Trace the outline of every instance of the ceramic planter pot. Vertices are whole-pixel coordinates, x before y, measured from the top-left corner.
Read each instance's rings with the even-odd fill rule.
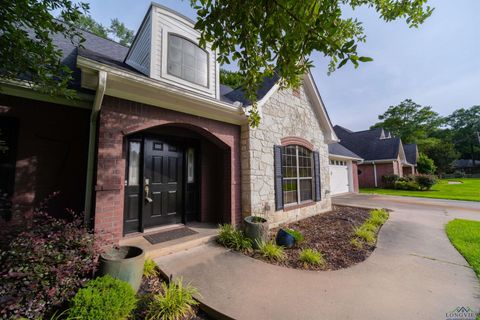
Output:
[[[295,244],[295,238],[290,234],[283,229],[279,229],[276,236],[276,243],[277,245],[282,246],[286,248],[292,248]]]
[[[138,247],[132,246],[119,246],[121,247],[112,248],[101,254],[100,261],[99,276],[108,275],[106,274],[129,283],[135,291],[138,291],[142,279],[145,256],[144,250]]]
[[[260,217],[254,216],[249,216],[244,218],[244,222],[245,226],[244,231],[246,236],[252,240],[253,246],[256,249],[258,249],[258,245],[259,243],[268,241],[268,224],[266,219]]]

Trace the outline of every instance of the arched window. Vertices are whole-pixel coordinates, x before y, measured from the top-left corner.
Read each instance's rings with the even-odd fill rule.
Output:
[[[300,145],[288,145],[282,147],[282,173],[283,179],[282,183],[283,199],[285,205],[290,204],[313,200],[314,182],[314,169],[312,151]]]
[[[193,42],[184,38],[173,34],[168,34],[168,41],[167,64],[167,72],[172,75],[193,83],[206,87],[208,87],[208,53]]]

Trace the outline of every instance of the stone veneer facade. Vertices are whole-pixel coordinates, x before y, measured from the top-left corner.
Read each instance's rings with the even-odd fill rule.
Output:
[[[249,129],[248,125],[242,126],[241,141],[242,209],[244,216],[253,214],[266,216],[272,228],[280,224],[305,218],[331,209],[330,195],[325,191],[329,189],[328,148],[316,114],[312,108],[311,103],[303,87],[294,92],[290,89],[276,91],[260,109],[262,118],[259,127]],[[274,145],[281,145],[284,138],[299,138],[305,140],[313,146],[313,151],[318,151],[320,156],[321,192],[321,200],[307,205],[300,205],[295,208],[290,207],[275,211],[274,164]]]

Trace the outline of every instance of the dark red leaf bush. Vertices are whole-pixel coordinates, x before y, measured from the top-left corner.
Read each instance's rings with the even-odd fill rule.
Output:
[[[42,205],[40,209],[35,210],[28,226],[22,225],[2,226],[2,241],[6,241],[2,246],[0,253],[0,318],[5,319],[24,317],[33,319],[42,318],[61,306],[73,296],[77,291],[92,275],[96,267],[100,250],[100,244],[94,239],[94,235],[84,225],[82,216],[67,211],[67,219],[54,218],[47,213],[46,206]]]

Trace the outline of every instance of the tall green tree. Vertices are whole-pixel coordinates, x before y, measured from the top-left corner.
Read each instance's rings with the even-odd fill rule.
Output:
[[[0,3],[0,78],[9,81],[15,81],[21,79],[33,86],[36,90],[53,95],[61,94],[70,98],[75,97],[75,92],[68,89],[68,84],[71,79],[71,70],[60,62],[63,53],[52,44],[52,34],[63,34],[65,38],[77,45],[84,41],[81,33],[75,27],[82,15],[88,13],[89,5],[81,2],[75,3],[69,0],[7,0]],[[60,22],[51,13],[55,10],[59,11]]]
[[[461,108],[453,112],[447,119],[452,131],[455,145],[457,150],[465,157],[468,155],[473,162],[480,160],[480,140],[479,136],[480,130],[480,104],[466,109],[465,108]]]
[[[415,143],[419,144],[420,149],[425,146],[439,142],[432,137],[432,133],[438,130],[441,125],[444,124],[445,120],[429,106],[422,106],[407,98],[398,105],[389,107],[386,112],[378,116],[379,122],[378,122],[370,128],[383,128],[391,132],[395,135],[400,137],[404,143]]]
[[[121,44],[126,46],[130,46],[134,38],[134,34],[133,30],[127,28],[124,23],[119,21],[119,19],[115,18],[111,20],[110,27],[105,26],[95,20],[89,15],[82,15],[75,25],[80,28],[84,30],[88,31],[101,37],[112,40],[117,41]]]
[[[244,79],[242,75],[239,71],[231,71],[221,68],[220,71],[220,83],[226,85],[227,85],[235,89],[236,88],[241,86],[244,85]]]
[[[108,38],[108,33],[109,33],[107,28],[93,19],[90,15],[81,15],[80,17],[75,24],[78,27],[84,30],[86,30],[92,33],[104,38]]]
[[[280,73],[282,87],[296,87],[300,85],[302,77],[313,65],[310,56],[315,50],[330,58],[329,73],[351,61],[355,68],[361,63],[373,60],[359,55],[357,45],[365,41],[365,33],[361,22],[353,18],[347,18],[343,11],[350,9],[354,10],[362,6],[374,9],[387,22],[404,18],[409,27],[416,27],[423,23],[431,14],[433,9],[426,5],[427,0],[301,0],[224,0],[220,1],[204,0],[191,0],[192,5],[197,11],[198,18],[195,26],[201,33],[200,44],[212,43],[213,49],[218,49],[220,63],[227,64],[232,60],[236,61],[245,80],[245,89],[247,97],[252,101],[256,102],[256,92],[264,77],[272,76],[276,72]],[[255,103],[250,115],[250,124],[256,126],[260,120]]]
[[[117,18],[113,18],[111,22],[109,29],[108,28],[109,33],[113,34],[116,39],[118,39],[119,43],[126,46],[130,46],[132,43],[134,39],[134,31],[132,30],[127,28],[123,22],[120,22]]]

